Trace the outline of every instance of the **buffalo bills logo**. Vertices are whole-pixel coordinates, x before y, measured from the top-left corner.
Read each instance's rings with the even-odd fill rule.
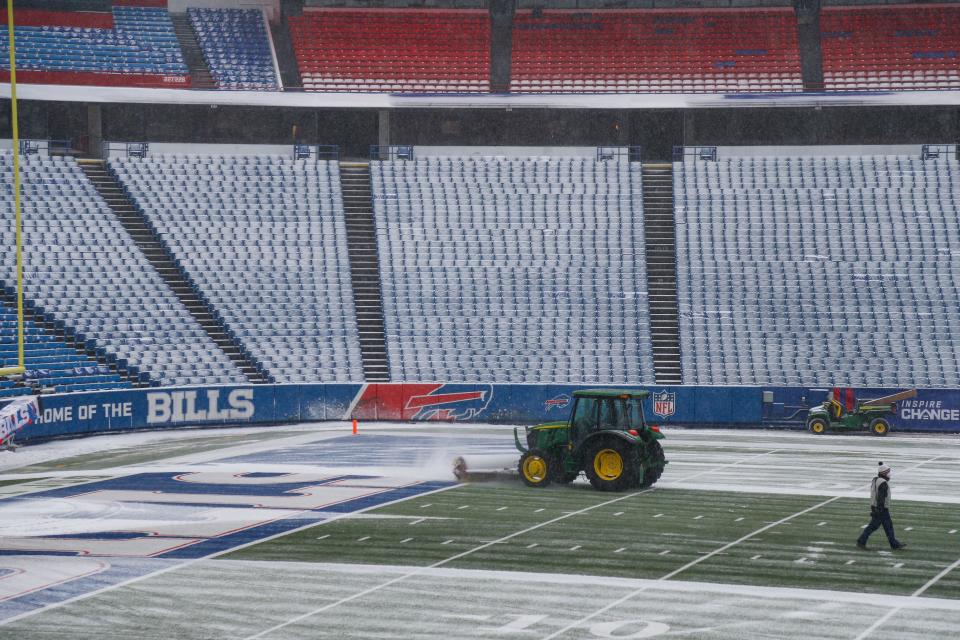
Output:
[[[664,418],[674,415],[676,407],[675,400],[676,394],[665,391],[653,394],[653,413],[657,416]]]
[[[412,416],[411,420],[434,421],[469,421],[480,415],[489,405],[493,395],[493,385],[472,385],[444,384],[425,394],[410,396],[406,402],[405,409],[409,411],[417,411]]]
[[[565,394],[561,394],[545,401],[545,410],[549,411],[554,408],[561,409],[566,408],[571,403],[571,397]]]

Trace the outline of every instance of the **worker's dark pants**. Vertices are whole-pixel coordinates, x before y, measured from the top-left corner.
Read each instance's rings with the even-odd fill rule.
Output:
[[[886,535],[891,548],[898,548],[900,544],[895,537],[892,520],[888,509],[871,509],[872,518],[870,522],[863,531],[858,541],[860,544],[865,545],[870,535],[881,526],[882,526]]]

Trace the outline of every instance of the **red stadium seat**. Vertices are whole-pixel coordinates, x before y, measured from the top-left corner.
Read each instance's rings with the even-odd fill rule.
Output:
[[[708,92],[801,91],[802,85],[796,20],[792,9],[714,10],[622,10],[517,12],[513,35],[512,74],[511,89],[517,92]]]
[[[821,35],[825,89],[834,91],[860,90],[959,89],[960,82],[960,7],[943,5],[912,5],[908,6],[862,7],[833,7],[824,9],[821,18]]]
[[[406,92],[489,92],[490,42],[489,14],[480,10],[421,10],[417,9],[383,10],[324,9],[305,11],[302,16],[289,19],[291,34],[304,88],[315,91]]]

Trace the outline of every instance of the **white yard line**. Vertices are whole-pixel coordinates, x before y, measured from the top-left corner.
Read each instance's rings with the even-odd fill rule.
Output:
[[[254,640],[331,609],[378,591],[409,578],[418,576],[429,570],[441,567],[449,563],[482,550],[563,520],[654,491],[654,487],[618,497],[577,511],[570,512],[549,520],[480,545],[427,566],[417,568],[397,577],[300,615],[262,631],[244,638],[243,640]],[[752,455],[737,461],[709,469],[698,473],[688,479],[717,472],[723,469],[734,467],[759,457],[774,453],[778,450],[774,449],[761,453]]]
[[[866,638],[879,628],[895,615],[907,606],[906,603],[902,603],[891,609],[866,630],[855,638],[855,640],[862,640]],[[918,599],[924,592],[943,578],[960,565],[960,558],[939,573],[917,590],[911,594],[910,599]]]
[[[381,590],[394,584],[422,574],[428,570],[438,568],[449,563],[482,550],[563,520],[653,491],[655,489],[651,488],[621,496],[577,511],[567,513],[552,519],[477,546],[468,550],[441,560],[425,567],[420,567],[382,583],[305,613],[252,635],[246,636],[243,640],[254,640],[297,623],[333,608]]]
[[[301,527],[262,538],[202,557],[173,564],[169,567],[83,594],[56,603],[5,619],[0,623],[0,627],[5,625],[30,616],[62,607],[66,605],[108,592],[173,571],[188,567],[201,562],[255,545],[292,534],[324,524],[351,517],[375,509],[407,501],[411,497],[405,497],[394,501],[373,506],[353,512],[340,514],[318,522],[312,522]],[[459,486],[455,484],[419,494],[418,498],[449,490]]]
[[[660,577],[656,582],[664,582],[681,573],[737,545],[775,527],[832,503],[844,496],[836,496],[779,520],[768,524],[732,542],[726,544]],[[634,598],[651,587],[645,586],[639,588],[549,635],[545,636],[542,640],[550,640],[557,637]],[[944,457],[937,456],[905,469],[902,473],[906,473]],[[959,560],[916,593],[921,593],[931,584],[938,580],[960,562]],[[868,633],[881,624],[893,614],[894,610],[865,632]],[[866,490],[869,484],[850,490],[848,494]],[[855,640],[860,640],[867,636],[863,635]]]

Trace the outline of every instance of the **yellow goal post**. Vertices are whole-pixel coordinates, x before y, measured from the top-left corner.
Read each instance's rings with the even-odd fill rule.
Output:
[[[23,256],[22,233],[20,156],[16,84],[16,65],[15,46],[13,0],[7,0],[11,105],[12,142],[13,146],[12,161],[15,229],[16,259],[17,335],[17,366],[0,367],[0,376],[19,374],[25,372],[23,288]]]

